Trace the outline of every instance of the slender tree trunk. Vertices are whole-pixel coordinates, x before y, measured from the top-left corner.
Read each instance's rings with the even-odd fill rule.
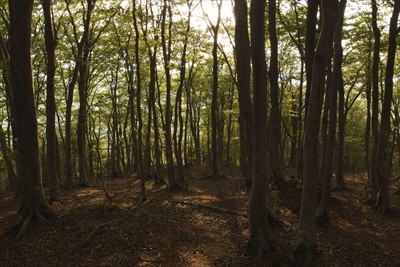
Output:
[[[314,58],[316,39],[316,30],[318,9],[319,1],[311,0],[307,0],[307,16],[306,27],[305,50],[305,57],[306,79],[305,106],[305,113],[304,120],[307,121],[308,107],[311,90],[313,68]],[[304,161],[303,156],[303,145],[299,146],[297,168],[297,175],[301,181],[303,179],[303,165]],[[304,136],[302,132],[303,139],[302,137],[301,142],[303,143]]]
[[[164,0],[164,4],[162,12],[161,33],[162,46],[164,62],[164,66],[166,82],[166,95],[165,118],[165,130],[164,128],[165,135],[166,155],[169,187],[171,188],[176,185],[175,168],[174,163],[172,143],[171,127],[172,117],[171,110],[172,112],[171,103],[171,77],[170,68],[171,46],[171,39],[172,15],[171,8],[167,0]],[[168,12],[168,36],[166,36],[166,24],[167,10]]]
[[[47,96],[46,105],[46,119],[47,117],[46,126],[47,156],[47,163],[46,170],[49,183],[50,193],[50,200],[59,200],[60,194],[59,182],[57,174],[56,163],[56,143],[55,114],[56,108],[54,87],[55,65],[55,52],[56,40],[53,31],[53,27],[51,13],[51,0],[43,0],[42,5],[44,11],[45,25],[45,41],[47,56],[46,98]]]
[[[269,166],[273,181],[278,184],[283,181],[283,157],[280,150],[281,138],[281,119],[279,99],[278,68],[278,42],[276,28],[276,0],[269,0],[268,5],[268,19],[269,25],[268,25],[270,44],[270,50],[271,54],[270,59],[270,68],[268,72],[271,100],[271,106],[269,122],[269,159],[270,163]]]
[[[156,97],[155,93],[156,85],[157,60],[156,62],[157,54],[157,45],[154,46],[153,54],[149,53],[151,63],[150,64],[150,73],[149,96],[149,102],[151,105],[154,136],[154,155],[156,171],[155,178],[157,182],[162,180],[163,174],[161,163],[160,135],[159,132],[158,120],[158,116],[156,106]],[[151,120],[147,123],[151,124]],[[149,118],[152,116],[150,114]]]
[[[89,52],[88,41],[84,49],[84,54],[81,59],[82,61],[80,65],[79,74],[78,88],[79,92],[79,110],[77,132],[77,141],[78,157],[79,179],[79,184],[82,186],[88,186],[88,177],[86,167],[86,132],[87,110],[88,105],[87,100],[88,94],[87,81],[88,67],[87,63]]]
[[[247,1],[235,0],[234,10],[235,14],[235,52],[237,69],[238,91],[239,108],[240,156],[240,165],[241,171],[247,185],[251,185],[252,180],[251,169],[252,147],[252,135],[251,131],[252,125],[252,106],[250,94],[250,77],[251,73],[250,56],[250,45],[248,29],[248,16]]]
[[[316,248],[316,234],[315,213],[317,204],[318,164],[318,156],[317,149],[319,141],[319,131],[321,115],[321,105],[324,92],[326,68],[330,59],[330,50],[332,45],[334,32],[336,21],[338,1],[326,0],[321,0],[322,22],[322,28],[314,56],[311,89],[308,107],[303,148],[304,167],[303,172],[303,184],[301,208],[297,241],[294,252],[298,256],[314,252]]]
[[[252,185],[249,200],[249,207],[250,237],[246,251],[246,255],[251,256],[261,256],[272,249],[272,235],[268,220],[266,208],[266,199],[268,176],[267,156],[268,152],[266,136],[267,136],[267,89],[266,76],[265,41],[265,14],[266,0],[252,0],[250,8],[251,44],[251,49],[253,72],[253,126],[252,130],[253,136],[253,154]]]
[[[54,216],[54,213],[48,205],[45,198],[42,185],[38,139],[38,132],[31,64],[31,26],[32,18],[33,0],[23,1],[13,1],[9,0],[10,28],[10,74],[15,114],[16,132],[18,151],[18,156],[22,186],[21,190],[22,201],[20,211],[22,218],[21,224],[17,227],[18,231],[16,239],[25,231],[31,220],[43,221]]]
[[[396,39],[398,32],[398,20],[400,9],[400,0],[395,0],[392,16],[390,21],[389,36],[389,43],[386,68],[385,77],[385,85],[384,96],[382,105],[381,122],[379,132],[378,154],[377,161],[378,193],[379,191],[376,206],[380,213],[386,213],[390,207],[389,194],[389,181],[391,170],[390,148],[389,143],[390,135],[391,105],[393,97],[393,84],[394,68],[397,44]]]
[[[325,153],[325,165],[322,173],[323,181],[323,189],[320,201],[316,212],[317,223],[324,226],[329,222],[329,203],[331,191],[331,181],[333,170],[333,160],[336,137],[337,113],[337,102],[338,88],[343,87],[342,66],[343,57],[342,38],[342,31],[345,11],[347,0],[340,0],[338,15],[335,31],[334,42],[334,58],[332,76],[327,87],[327,94],[329,94],[329,103],[325,103],[329,106],[327,142]]]
[[[368,197],[368,201],[375,203],[378,198],[378,188],[377,165],[378,148],[379,136],[379,76],[380,52],[380,37],[381,35],[380,30],[377,24],[377,5],[375,0],[371,0],[372,12],[372,24],[374,36],[373,62],[372,65],[372,110],[371,121],[373,141],[373,146],[371,154],[370,165],[370,175],[369,179],[370,187],[370,194]]]
[[[9,183],[11,189],[17,192],[19,191],[19,181],[13,164],[12,160],[10,156],[8,147],[5,134],[2,127],[0,125],[0,144],[3,157],[4,161],[6,165],[7,172]]]
[[[175,106],[174,131],[173,135],[174,141],[175,156],[177,163],[177,180],[181,187],[185,179],[184,176],[183,166],[182,151],[182,140],[183,130],[182,105],[182,96],[185,84],[186,76],[186,59],[188,39],[191,27],[190,23],[191,19],[191,13],[192,11],[191,2],[187,4],[189,8],[188,17],[188,21],[186,27],[186,31],[185,38],[183,42],[183,48],[181,56],[180,64],[179,83],[176,97]],[[171,15],[171,11],[169,11],[170,17]]]
[[[212,78],[213,76],[212,89],[211,112],[211,122],[212,126],[211,146],[212,160],[211,164],[212,170],[212,175],[216,177],[219,175],[218,166],[219,162],[218,157],[218,141],[217,137],[218,117],[218,57],[217,53],[218,47],[218,34],[220,22],[222,0],[218,4],[218,16],[217,20],[216,25],[212,25],[213,37],[213,50],[212,48],[213,65]]]
[[[134,29],[135,29],[135,54],[136,76],[137,87],[136,96],[137,121],[137,133],[138,147],[136,151],[137,153],[136,157],[138,162],[137,164],[138,168],[138,176],[141,181],[141,197],[143,201],[146,200],[146,194],[143,160],[143,143],[142,138],[143,136],[142,131],[143,127],[143,123],[141,107],[141,93],[142,89],[141,82],[141,64],[139,52],[140,44],[140,36],[138,27],[138,23],[136,15],[137,11],[136,0],[133,0],[132,4],[133,6],[132,13]]]
[[[84,51],[84,47],[87,43],[89,33],[91,10],[89,4],[86,11],[86,18],[84,21],[84,30],[82,35],[80,41],[76,40],[77,44],[77,51],[76,58],[77,58],[71,79],[68,86],[68,94],[66,102],[66,112],[65,135],[65,140],[66,174],[66,188],[68,189],[72,188],[73,178],[75,172],[74,169],[74,164],[72,152],[72,138],[71,124],[72,108],[74,93],[74,89],[76,84],[78,80],[78,76],[82,70],[82,66],[83,61],[82,59]],[[72,11],[70,9],[67,3],[67,10],[71,18],[73,17]],[[75,24],[72,25],[75,27]],[[75,31],[78,29],[74,29]]]

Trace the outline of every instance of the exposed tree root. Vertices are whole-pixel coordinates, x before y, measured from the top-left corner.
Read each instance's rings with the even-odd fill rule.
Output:
[[[330,223],[329,213],[326,210],[316,216],[316,225],[321,228],[324,229],[328,228],[328,227]]]
[[[14,237],[12,242],[15,243],[21,238],[21,236],[25,234],[29,227],[31,223],[31,219],[32,215],[29,215],[29,216],[22,220],[21,221],[20,223],[16,225],[12,231],[13,232],[15,233],[15,237]]]
[[[9,234],[9,240],[14,243],[16,243],[27,231],[33,223],[43,223],[49,220],[54,219],[61,217],[62,216],[58,216],[48,208],[43,208],[42,210],[38,209],[34,209],[32,210],[28,208],[21,207],[19,213],[22,214],[22,218],[20,222],[12,228]]]
[[[273,242],[264,231],[264,228],[261,229],[256,231],[252,231],[248,244],[243,254],[244,257],[256,257],[260,259],[265,256],[265,255],[274,251],[275,247]]]
[[[316,248],[316,244],[315,243],[311,243],[305,239],[304,238],[300,238],[297,242],[293,251],[293,256],[295,257],[296,265],[297,266],[314,266],[315,261],[318,256],[320,255]]]

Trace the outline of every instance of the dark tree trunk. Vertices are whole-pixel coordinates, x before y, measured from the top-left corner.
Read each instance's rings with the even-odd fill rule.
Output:
[[[252,145],[252,135],[251,131],[252,123],[252,104],[250,94],[250,76],[251,72],[250,57],[250,46],[248,28],[248,22],[247,1],[235,0],[234,13],[235,11],[235,52],[237,69],[238,91],[239,108],[240,154],[240,165],[241,171],[247,185],[251,185],[252,180],[251,171]]]
[[[143,123],[141,107],[141,92],[142,88],[141,81],[141,64],[139,52],[140,44],[140,36],[138,27],[138,23],[136,15],[137,11],[136,0],[133,0],[132,4],[133,6],[132,13],[134,29],[135,29],[135,54],[136,76],[137,87],[136,96],[137,122],[137,131],[138,147],[136,151],[137,153],[136,157],[138,162],[137,164],[138,170],[138,176],[141,182],[141,197],[143,201],[146,200],[146,194],[143,160],[143,142],[142,140],[143,136],[142,132],[143,128]]]
[[[182,145],[183,127],[184,125],[182,115],[182,96],[185,84],[186,76],[186,59],[188,39],[191,27],[190,23],[191,19],[192,5],[189,1],[188,4],[189,10],[188,17],[188,21],[186,27],[185,38],[183,41],[183,46],[180,63],[179,83],[177,92],[176,96],[175,107],[174,130],[173,136],[174,142],[175,157],[177,162],[177,181],[182,188],[185,179],[184,176],[183,166],[182,151]],[[172,12],[169,10],[170,17]],[[169,21],[172,21],[171,17]]]
[[[65,186],[67,189],[71,189],[73,184],[74,171],[73,170],[72,140],[71,125],[72,106],[73,102],[74,89],[78,76],[79,63],[77,61],[74,69],[73,76],[68,86],[68,94],[66,102],[65,135],[65,167],[66,177]]]
[[[31,29],[33,1],[13,1],[9,0],[10,22],[10,74],[15,114],[16,132],[18,151],[18,156],[22,186],[21,197],[22,195],[22,202],[20,212],[23,218],[18,228],[18,232],[16,239],[25,231],[31,220],[43,221],[54,216],[54,213],[48,205],[45,198],[42,185],[38,139],[38,133],[37,120],[34,96],[31,61]]]
[[[394,68],[397,44],[396,39],[399,30],[398,27],[398,20],[400,9],[400,0],[395,0],[392,16],[390,21],[389,38],[389,43],[386,68],[385,77],[385,85],[384,96],[382,105],[381,122],[379,132],[378,154],[377,159],[377,169],[378,185],[379,191],[376,206],[380,213],[386,213],[390,207],[389,194],[389,181],[391,170],[391,160],[390,155],[391,155],[389,143],[390,135],[391,131],[390,127],[391,113],[391,105],[393,97],[393,84]]]
[[[45,21],[45,41],[47,56],[47,70],[46,93],[47,100],[46,101],[46,119],[47,117],[46,126],[47,156],[47,163],[46,170],[49,183],[50,195],[50,200],[58,200],[60,196],[59,180],[58,180],[56,164],[56,143],[55,114],[56,110],[54,81],[55,71],[55,54],[56,38],[53,32],[53,27],[51,13],[51,0],[44,0],[42,3]]]
[[[267,216],[266,203],[266,198],[268,178],[267,157],[268,152],[267,141],[267,87],[266,74],[265,43],[265,14],[266,0],[252,0],[250,10],[251,42],[251,49],[253,72],[253,126],[252,130],[253,136],[253,154],[252,185],[249,200],[249,207],[250,237],[245,254],[249,256],[261,256],[272,249],[272,235]]]
[[[167,164],[168,178],[169,186],[172,187],[176,185],[175,168],[174,163],[172,143],[171,126],[172,119],[171,96],[171,77],[170,68],[171,46],[171,39],[172,15],[171,8],[167,0],[164,0],[164,5],[162,11],[161,34],[162,46],[164,62],[164,66],[166,82],[166,95],[165,118],[165,150]],[[167,10],[168,12],[168,36],[166,36],[166,24]]]
[[[344,159],[345,147],[345,138],[346,116],[346,112],[344,90],[343,78],[341,72],[340,83],[337,88],[339,100],[338,98],[338,144],[337,159],[336,182],[336,189],[342,190],[347,188],[345,182],[343,172]],[[369,118],[367,118],[367,124],[369,124]],[[342,56],[343,58],[343,52],[341,52]],[[342,0],[341,2],[341,3],[345,0]],[[369,134],[368,137],[369,139]]]
[[[283,157],[280,150],[281,138],[281,119],[279,99],[278,68],[278,42],[276,28],[276,0],[269,0],[268,5],[268,19],[269,25],[268,25],[270,44],[270,68],[268,72],[269,82],[270,86],[271,106],[269,122],[268,129],[269,127],[269,167],[273,181],[278,184],[283,181]]]
[[[375,203],[378,198],[378,188],[377,165],[378,148],[379,136],[379,75],[380,53],[380,38],[381,34],[377,22],[377,15],[378,11],[376,2],[375,0],[371,0],[372,12],[372,24],[374,36],[373,62],[372,65],[372,109],[371,122],[373,141],[373,147],[371,152],[369,185],[370,187],[370,194],[368,197],[368,201]]]
[[[218,36],[221,14],[221,10],[222,0],[218,4],[218,16],[217,20],[216,25],[212,25],[213,37],[213,44],[212,55],[213,59],[212,84],[212,89],[211,112],[211,122],[212,126],[211,146],[212,160],[211,164],[212,170],[212,175],[216,177],[219,175],[218,166],[219,162],[218,157],[218,142],[217,138],[218,122],[218,57],[217,53],[218,47]]]
[[[334,58],[332,75],[329,83],[327,86],[327,94],[329,94],[329,103],[327,103],[329,112],[328,119],[328,125],[327,140],[324,157],[325,159],[325,165],[321,174],[323,179],[323,187],[321,199],[316,212],[317,222],[325,226],[329,221],[329,203],[331,191],[331,179],[333,171],[333,160],[336,137],[337,113],[337,101],[338,89],[343,86],[342,68],[343,54],[343,49],[341,44],[342,40],[342,31],[345,11],[347,0],[340,0],[339,9],[335,31],[334,44]]]
[[[11,189],[17,192],[20,190],[19,181],[12,160],[10,156],[9,149],[7,143],[5,134],[2,127],[0,125],[0,144],[3,157],[6,166],[9,183]]]
[[[307,16],[306,27],[305,50],[305,58],[306,80],[305,107],[305,114],[304,119],[307,120],[308,107],[311,89],[312,81],[313,64],[316,42],[316,30],[318,9],[318,5],[319,1],[311,0],[307,0]],[[302,143],[299,147],[298,155],[297,168],[297,175],[300,180],[304,179],[303,178],[303,146]],[[303,142],[304,136],[302,132],[301,134],[303,137],[300,142]]]
[[[83,38],[82,36],[83,48],[82,46],[83,51],[82,56],[78,59],[81,61],[79,67],[79,78],[78,82],[79,100],[79,108],[77,132],[78,165],[79,169],[79,184],[82,186],[88,186],[88,175],[86,167],[86,130],[88,102],[88,89],[89,61],[89,57],[92,48],[90,44],[89,37],[89,27],[91,23],[91,18],[95,3],[96,0],[87,0],[87,10],[85,20],[85,32],[87,28],[88,34]]]
[[[66,102],[66,112],[65,135],[66,173],[66,188],[72,188],[73,178],[74,174],[75,174],[73,157],[72,152],[72,137],[71,124],[72,108],[74,93],[74,89],[76,84],[78,80],[78,75],[80,75],[83,69],[82,68],[85,46],[87,46],[92,9],[90,4],[92,0],[88,0],[88,4],[86,12],[86,16],[84,22],[84,29],[80,41],[76,40],[77,44],[77,51],[75,65],[72,77],[69,83],[68,88],[68,94]],[[69,7],[69,4],[67,4],[67,10],[72,20],[73,14]],[[77,126],[81,128],[78,131],[78,138],[84,139],[84,137],[79,137],[79,132],[82,131],[82,124],[80,127],[79,125],[84,118],[81,118],[81,122]],[[85,79],[85,77],[79,77],[79,83],[83,83],[82,79]],[[77,140],[78,146],[82,146],[81,141]],[[75,24],[73,22],[74,31],[77,31]],[[81,116],[81,109],[79,112],[79,119]],[[80,91],[80,102],[81,100],[81,94],[84,93]],[[84,71],[83,73],[85,76],[86,74]],[[83,112],[86,113],[86,110]]]
[[[337,1],[327,0],[321,0],[322,22],[322,28],[314,56],[310,96],[308,106],[303,147],[304,168],[303,171],[303,185],[301,207],[298,235],[294,253],[300,256],[316,250],[316,233],[315,214],[317,203],[318,165],[318,156],[317,149],[319,141],[319,130],[320,124],[322,99],[324,94],[326,69],[328,65],[335,27],[337,12]]]

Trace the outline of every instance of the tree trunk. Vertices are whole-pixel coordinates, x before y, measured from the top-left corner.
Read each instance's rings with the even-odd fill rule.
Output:
[[[77,141],[78,157],[79,179],[79,184],[82,186],[88,186],[88,177],[86,167],[86,132],[87,110],[88,105],[87,100],[88,94],[87,81],[88,67],[87,63],[89,52],[88,41],[84,49],[84,54],[81,59],[82,61],[80,65],[79,72],[78,91],[79,89],[79,108],[77,132]]]
[[[324,227],[329,221],[329,203],[331,191],[331,181],[333,169],[333,160],[336,135],[337,113],[337,100],[338,88],[343,87],[342,67],[343,55],[343,49],[341,44],[342,40],[342,31],[345,11],[347,0],[341,0],[339,6],[337,21],[335,30],[334,45],[334,58],[332,75],[329,83],[327,87],[327,94],[329,94],[329,103],[325,103],[329,106],[327,141],[325,149],[325,165],[322,173],[323,187],[322,195],[316,212],[317,222]]]
[[[400,0],[395,0],[392,16],[390,21],[389,38],[389,43],[386,68],[385,77],[384,99],[382,105],[381,122],[379,132],[378,154],[377,163],[378,191],[378,196],[376,206],[380,213],[386,213],[390,207],[389,194],[389,181],[391,170],[391,165],[389,140],[390,136],[391,105],[393,97],[393,84],[394,68],[397,44],[396,39],[398,31],[398,20],[400,9]]]
[[[247,1],[235,0],[234,10],[235,14],[235,52],[237,69],[238,91],[239,108],[240,156],[240,165],[241,171],[247,185],[251,185],[252,180],[251,169],[252,147],[252,135],[251,131],[252,123],[252,113],[251,106],[252,106],[250,94],[250,76],[251,72],[250,57],[250,45],[248,29],[248,20]]]
[[[38,139],[38,132],[31,64],[31,26],[32,18],[33,0],[28,1],[9,1],[10,21],[10,74],[15,114],[16,132],[18,151],[18,159],[20,162],[20,171],[22,186],[21,197],[22,195],[22,202],[20,212],[22,216],[22,220],[17,234],[16,239],[26,230],[27,226],[31,220],[43,221],[54,216],[54,213],[48,205],[45,198],[42,185]]]
[[[168,176],[169,186],[171,187],[175,185],[176,181],[174,163],[172,143],[171,127],[172,117],[171,110],[172,112],[171,103],[171,75],[170,71],[171,43],[171,32],[172,20],[171,8],[167,0],[164,0],[164,4],[162,12],[161,32],[162,48],[163,52],[164,64],[166,83],[166,95],[165,118],[165,130],[164,128],[165,136],[165,150],[167,165]],[[167,10],[168,12],[168,21],[169,25],[168,30],[168,36],[166,36],[165,30],[166,22]],[[168,39],[165,38],[168,37]]]
[[[251,44],[251,49],[253,72],[253,126],[252,130],[253,136],[253,154],[252,185],[249,200],[249,207],[250,237],[245,254],[249,256],[261,256],[272,249],[272,235],[267,216],[266,203],[266,198],[268,178],[267,157],[268,152],[267,143],[267,91],[266,76],[265,41],[265,14],[266,0],[252,0],[250,8]]]
[[[322,28],[314,56],[311,89],[308,106],[303,147],[304,168],[303,171],[303,184],[301,208],[297,240],[294,252],[296,256],[301,256],[310,252],[315,252],[316,248],[316,233],[315,214],[317,202],[318,166],[318,156],[317,149],[319,141],[319,131],[321,115],[321,105],[324,92],[326,68],[330,59],[330,51],[332,44],[336,20],[337,10],[337,1],[327,0],[321,0],[322,22]]]
[[[18,193],[20,189],[20,183],[15,170],[12,160],[10,156],[5,134],[2,127],[0,125],[0,144],[3,157],[6,166],[7,172],[10,188]]]
[[[213,59],[212,84],[212,89],[211,112],[211,128],[212,133],[211,140],[211,150],[212,156],[211,154],[212,160],[211,164],[212,170],[212,175],[216,177],[219,175],[218,166],[219,161],[218,158],[218,142],[217,138],[218,122],[218,57],[217,53],[218,47],[218,34],[220,22],[221,14],[221,10],[222,0],[218,4],[218,16],[217,20],[216,25],[211,25],[213,33],[213,44],[212,55]]]
[[[191,26],[192,4],[191,2],[187,2],[189,10],[188,15],[188,21],[186,27],[185,38],[183,41],[183,47],[181,55],[180,63],[179,82],[177,91],[176,96],[175,107],[174,130],[173,136],[174,140],[174,144],[175,156],[177,163],[177,181],[182,188],[185,179],[184,176],[183,166],[182,151],[182,146],[183,128],[184,124],[182,116],[182,96],[184,89],[186,77],[186,57],[187,53],[188,37],[190,32]],[[169,10],[170,17],[172,12]],[[172,18],[169,19],[172,21]]]
[[[305,58],[306,80],[305,107],[305,113],[304,120],[307,120],[308,107],[311,89],[312,82],[313,64],[315,50],[316,36],[316,30],[318,9],[319,1],[311,0],[307,0],[307,16],[306,27],[305,50]],[[298,155],[297,168],[297,175],[300,180],[303,180],[303,165],[304,161],[303,156],[303,146],[304,136],[301,132],[302,139],[300,140],[302,143],[299,147]]]
[[[381,35],[380,30],[377,24],[377,5],[375,0],[371,0],[372,12],[372,24],[374,36],[373,60],[372,67],[372,110],[371,121],[373,141],[373,147],[371,152],[369,185],[370,187],[370,194],[368,197],[368,201],[372,203],[376,202],[378,198],[378,188],[377,165],[378,148],[379,136],[379,75],[380,53],[380,37]]]
[[[46,98],[47,96],[46,105],[46,119],[47,117],[46,126],[47,156],[47,163],[46,170],[49,183],[50,195],[50,200],[59,200],[60,194],[59,182],[57,174],[56,163],[56,143],[55,114],[56,108],[54,88],[55,64],[55,52],[56,40],[53,31],[51,12],[51,0],[44,0],[42,3],[45,21],[45,41],[47,56]]]
[[[141,82],[141,66],[140,68],[141,62],[139,53],[140,43],[140,36],[138,27],[138,23],[136,15],[137,11],[136,0],[133,0],[132,3],[133,6],[132,11],[133,23],[135,31],[135,54],[136,76],[137,87],[136,96],[137,121],[137,133],[138,147],[136,151],[137,153],[136,157],[138,162],[137,164],[138,170],[138,176],[141,182],[141,198],[143,201],[146,200],[146,192],[144,172],[143,167],[144,169],[143,162],[143,142],[142,140],[143,136],[142,131],[143,127],[143,123],[141,107],[141,93],[142,89]]]
[[[280,150],[281,138],[281,119],[279,99],[278,68],[278,42],[276,28],[276,0],[269,0],[268,5],[268,19],[269,25],[268,25],[270,44],[270,50],[271,54],[270,59],[270,68],[268,72],[269,82],[270,86],[271,106],[269,122],[269,162],[270,174],[274,182],[278,184],[283,181],[283,157]]]

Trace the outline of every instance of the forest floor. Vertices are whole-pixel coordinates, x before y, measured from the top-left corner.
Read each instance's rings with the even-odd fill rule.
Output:
[[[62,217],[32,227],[18,242],[10,243],[6,241],[7,233],[20,219],[16,212],[19,206],[19,200],[11,193],[0,194],[0,266],[138,266],[273,266],[303,266],[293,258],[292,251],[296,238],[298,215],[292,213],[300,194],[299,185],[287,186],[283,188],[271,188],[268,199],[270,212],[280,225],[272,230],[277,245],[275,251],[261,259],[243,257],[242,253],[249,237],[248,222],[246,213],[247,194],[238,170],[232,169],[225,170],[220,178],[204,178],[204,171],[192,169],[185,172],[190,186],[187,191],[169,192],[165,186],[157,187],[153,186],[153,181],[147,181],[147,202],[141,202],[139,195],[140,182],[134,176],[106,179],[107,190],[112,197],[112,202],[107,201],[102,187],[94,181],[92,186],[63,192],[60,201],[54,202],[51,207]],[[366,179],[361,175],[347,175],[346,179],[349,190],[332,192],[331,211],[331,223],[327,229],[319,229],[317,237],[319,256],[315,262],[314,266],[400,266],[400,195],[393,193],[400,188],[398,183],[391,186],[391,203],[393,207],[390,213],[382,216],[363,202]]]

